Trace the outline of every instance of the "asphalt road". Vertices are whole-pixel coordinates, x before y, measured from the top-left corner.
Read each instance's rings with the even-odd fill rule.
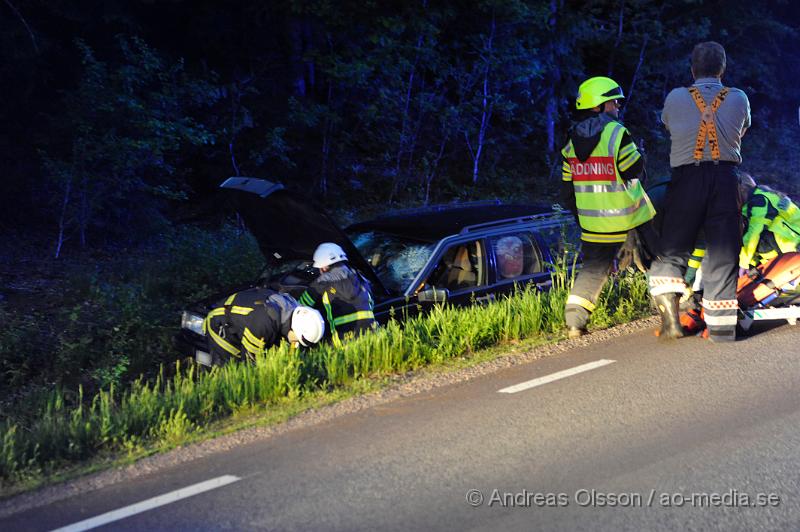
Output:
[[[379,406],[95,491],[11,516],[0,522],[1,530],[46,530],[65,526],[165,494],[179,498],[172,492],[213,480],[231,483],[133,515],[105,525],[108,530],[741,530],[800,530],[800,327],[783,326],[736,343],[721,345],[695,338],[660,344],[648,331],[633,334]],[[503,388],[604,359],[606,365],[515,393],[498,393]]]

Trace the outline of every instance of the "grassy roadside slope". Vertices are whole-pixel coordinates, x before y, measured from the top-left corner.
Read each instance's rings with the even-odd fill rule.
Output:
[[[123,391],[110,386],[70,407],[62,392],[53,392],[39,416],[0,424],[0,489],[15,492],[23,485],[31,486],[98,458],[141,456],[193,441],[217,430],[221,423],[239,416],[265,414],[278,422],[306,408],[333,401],[390,375],[452,360],[472,353],[524,339],[552,339],[563,327],[563,308],[567,293],[567,279],[556,277],[552,291],[542,293],[528,287],[488,305],[460,308],[439,307],[429,314],[411,319],[402,327],[395,321],[376,332],[346,342],[339,348],[327,344],[305,352],[292,351],[286,344],[265,353],[255,364],[234,364],[198,373],[194,367],[176,369],[172,378],[159,377],[152,381],[139,380]],[[649,302],[643,275],[623,275],[605,287],[591,326],[601,328],[631,320],[649,312]]]

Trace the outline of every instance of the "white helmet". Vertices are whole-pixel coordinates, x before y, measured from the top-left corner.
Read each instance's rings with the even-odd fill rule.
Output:
[[[298,306],[292,311],[291,324],[291,329],[300,344],[306,347],[312,344],[317,344],[322,338],[325,331],[325,323],[320,313],[315,309],[304,306]]]
[[[316,249],[313,255],[313,267],[318,268],[327,267],[338,262],[348,260],[344,250],[337,244],[329,242],[326,242],[319,245]]]

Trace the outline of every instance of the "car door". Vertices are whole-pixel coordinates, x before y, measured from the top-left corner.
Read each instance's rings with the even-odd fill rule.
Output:
[[[385,322],[393,318],[403,322],[419,314],[428,312],[437,302],[431,301],[419,301],[418,293],[432,289],[447,291],[447,297],[443,296],[441,300],[456,305],[465,305],[474,302],[473,297],[485,301],[491,300],[492,296],[485,293],[488,279],[487,270],[488,262],[486,258],[484,242],[481,238],[463,242],[452,242],[441,247],[431,259],[421,273],[422,280],[409,296],[391,298],[377,303],[375,309],[376,319],[381,322]]]
[[[542,250],[534,230],[530,229],[519,229],[487,237],[490,264],[494,279],[491,279],[498,294],[513,292],[515,284],[520,286],[532,283],[542,288],[550,286],[551,277],[547,262],[549,258]]]
[[[420,291],[431,288],[444,289],[448,290],[448,302],[457,305],[468,305],[474,302],[483,303],[493,300],[495,296],[493,287],[490,282],[489,261],[487,256],[485,238],[474,239],[452,242],[443,248],[434,260],[434,265],[420,287]]]

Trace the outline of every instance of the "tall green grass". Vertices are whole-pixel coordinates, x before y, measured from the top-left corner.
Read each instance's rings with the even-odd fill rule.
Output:
[[[178,331],[180,310],[187,304],[213,294],[222,278],[229,284],[252,282],[264,263],[254,237],[229,224],[215,230],[206,230],[185,226],[170,230],[148,245],[100,257],[83,257],[59,266],[52,274],[58,281],[47,290],[27,296],[33,308],[0,302],[0,369],[0,419],[5,418],[8,410],[20,408],[38,410],[38,395],[41,390],[59,387],[75,391],[80,383],[90,396],[110,386],[127,386],[142,373],[154,378],[161,363],[170,363],[175,358],[172,339]]]
[[[103,454],[178,445],[201,432],[211,423],[246,409],[299,399],[303,394],[346,387],[358,380],[420,368],[505,342],[540,335],[548,336],[559,332],[564,327],[564,306],[570,281],[563,276],[554,279],[553,288],[546,293],[529,286],[485,306],[458,308],[438,306],[429,313],[408,320],[401,326],[396,320],[374,332],[350,339],[338,347],[328,344],[306,351],[294,351],[285,343],[259,356],[254,364],[230,364],[224,367],[198,372],[196,367],[176,368],[171,378],[165,378],[163,373],[150,382],[139,379],[124,391],[110,387],[97,393],[90,399],[81,397],[71,406],[65,399],[65,391],[53,391],[39,416],[0,423],[0,483],[12,483],[22,477],[47,473],[69,464]],[[592,321],[600,327],[647,313],[649,304],[644,276],[638,274],[622,277],[606,286]]]

